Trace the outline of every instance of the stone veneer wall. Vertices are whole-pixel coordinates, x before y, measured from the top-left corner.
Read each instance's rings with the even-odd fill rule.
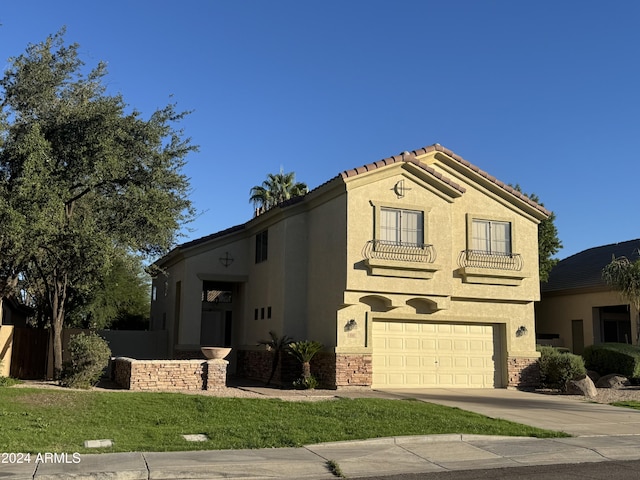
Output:
[[[228,360],[139,360],[123,357],[117,357],[112,362],[112,377],[116,384],[123,388],[138,391],[171,390],[209,390],[226,387],[226,383]]]
[[[507,362],[508,378],[508,388],[529,389],[534,389],[540,386],[540,372],[538,362],[538,358],[522,357],[510,357]]]
[[[273,358],[273,353],[265,350],[237,350],[237,359],[236,374],[241,377],[257,380],[266,383],[270,377],[271,373]],[[277,385],[285,385],[289,386],[301,375],[301,368],[293,357],[285,352],[282,354],[271,383]]]
[[[315,355],[311,363],[311,373],[319,382],[319,387],[332,389],[356,386],[371,386],[371,354],[337,354],[329,352],[321,352]],[[237,374],[242,377],[255,379],[266,383],[271,373],[272,353],[262,350],[238,350]],[[301,376],[301,367],[291,355],[283,355],[272,380],[272,384],[290,386],[293,381]]]

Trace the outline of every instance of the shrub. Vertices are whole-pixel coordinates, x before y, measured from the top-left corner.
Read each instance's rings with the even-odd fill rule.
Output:
[[[301,377],[293,382],[293,387],[300,390],[309,389],[316,389],[319,383],[317,379],[312,375],[308,376],[310,377],[304,378],[306,377]]]
[[[635,384],[640,378],[640,347],[622,343],[602,343],[604,344],[591,345],[586,347],[583,353],[586,367],[597,372],[602,376],[615,373],[623,375],[630,379],[633,379]]]
[[[9,377],[0,377],[0,387],[8,387],[12,386],[16,384],[22,383],[21,380],[16,379]]]
[[[583,357],[569,353],[563,353],[552,347],[544,346],[539,348],[541,355],[538,361],[540,371],[542,386],[548,388],[556,388],[564,391],[566,387],[566,382],[586,374],[586,370]]]
[[[106,341],[94,333],[88,334],[81,333],[72,337],[69,341],[68,350],[71,360],[64,365],[61,380],[61,385],[73,388],[89,388],[98,383],[103,371],[108,364],[111,353],[110,349]]]

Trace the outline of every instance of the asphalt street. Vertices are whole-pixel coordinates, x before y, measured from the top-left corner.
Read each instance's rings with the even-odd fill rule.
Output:
[[[490,469],[440,472],[367,477],[360,477],[360,480],[483,480],[491,479],[496,480],[620,480],[636,480],[640,478],[640,461],[615,461],[592,463],[568,464]]]

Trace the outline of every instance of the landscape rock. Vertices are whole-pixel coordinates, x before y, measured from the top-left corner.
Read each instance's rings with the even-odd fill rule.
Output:
[[[604,376],[597,380],[596,385],[597,388],[605,388],[620,389],[630,385],[630,382],[627,377],[619,374],[610,374]]]
[[[570,395],[580,395],[585,396],[591,398],[595,398],[598,394],[597,390],[594,383],[589,376],[585,375],[576,379],[567,381],[566,386],[566,393]]]
[[[587,377],[588,375],[595,384],[601,377],[599,373],[595,371],[591,370],[588,370],[587,373]]]

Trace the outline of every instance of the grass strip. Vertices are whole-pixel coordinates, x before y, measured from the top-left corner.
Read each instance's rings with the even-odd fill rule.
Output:
[[[293,447],[317,443],[393,436],[441,434],[449,433],[546,437],[561,437],[567,434],[543,430],[454,408],[412,400],[344,399],[310,402],[289,402],[276,399],[253,399],[212,397],[174,393],[100,392],[65,391],[23,388],[1,388],[0,393],[0,444],[5,452],[76,452],[177,451],[211,449],[241,449]],[[107,449],[84,449],[83,441],[96,439],[113,439],[114,445]],[[205,442],[186,442],[182,434],[204,434],[210,439]]]
[[[616,406],[630,408],[638,410],[640,410],[640,402],[636,401],[626,401],[622,402],[615,402],[610,405]]]

